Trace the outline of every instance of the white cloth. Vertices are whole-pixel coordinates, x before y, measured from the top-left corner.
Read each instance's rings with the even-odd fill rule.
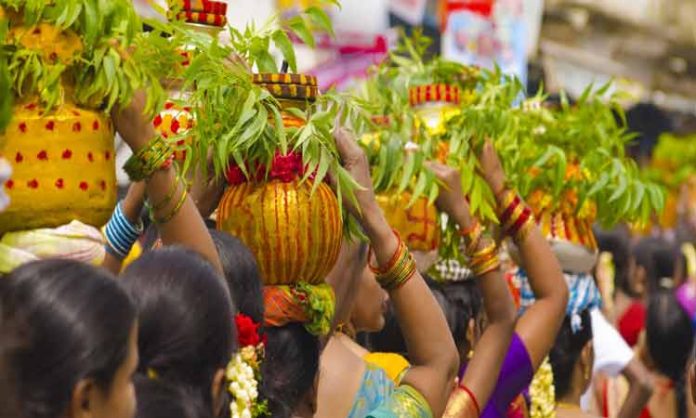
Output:
[[[9,197],[4,193],[5,188],[4,185],[9,179],[12,173],[12,169],[5,159],[0,158],[0,211],[2,211],[8,206],[9,202]]]
[[[620,375],[634,357],[634,353],[621,336],[616,328],[609,323],[602,312],[598,309],[594,309],[590,311],[593,334],[593,346],[595,358],[593,369],[593,375],[601,372],[611,377],[615,377]],[[581,399],[581,405],[584,410],[587,410],[591,402],[592,387],[591,386]]]

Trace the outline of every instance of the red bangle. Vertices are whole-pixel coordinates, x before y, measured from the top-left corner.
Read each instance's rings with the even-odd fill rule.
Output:
[[[383,274],[393,268],[395,264],[402,252],[402,245],[404,245],[401,239],[399,234],[394,229],[394,233],[396,237],[398,242],[397,247],[394,253],[389,261],[386,266],[382,268],[378,266],[371,265],[370,261],[371,257],[374,252],[371,245],[368,254],[368,266],[373,274]]]
[[[464,392],[468,394],[472,401],[476,411],[478,417],[481,415],[481,411],[480,406],[476,397],[470,389],[465,386],[465,385],[461,384],[458,388],[464,391]]]
[[[508,234],[511,236],[515,236],[522,226],[529,220],[532,215],[531,209],[526,207],[518,218],[508,230]]]
[[[520,197],[516,195],[511,203],[505,209],[501,215],[499,221],[501,222],[501,226],[508,222],[509,219],[512,215],[514,211],[521,202],[521,201]]]

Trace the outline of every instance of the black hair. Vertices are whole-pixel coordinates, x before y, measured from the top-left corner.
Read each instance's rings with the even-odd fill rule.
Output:
[[[629,270],[631,251],[629,237],[624,231],[617,230],[609,231],[602,231],[595,229],[594,232],[598,243],[599,251],[611,253],[615,272],[614,283],[615,288],[619,289],[628,296],[633,297],[637,296],[632,288],[630,284]]]
[[[656,238],[643,238],[632,248],[632,254],[637,266],[642,267],[646,273],[647,290],[651,293],[671,287],[660,283],[660,279],[664,277],[673,277],[673,258],[671,261],[672,265],[666,268],[662,265],[667,264],[660,260],[665,257],[663,253],[667,253],[667,258],[671,258],[671,250],[667,244],[663,240]],[[661,275],[666,273],[666,276]]]
[[[657,143],[658,139],[662,134],[673,130],[671,119],[663,110],[651,103],[638,103],[627,111],[626,115],[628,130],[637,136],[628,144],[628,152],[630,156],[637,160],[645,160],[650,158]]]
[[[136,418],[211,418],[211,413],[200,401],[199,397],[192,393],[190,388],[175,385],[165,381],[159,381],[140,375],[135,377],[134,382],[136,392],[138,395]]]
[[[675,392],[677,397],[679,417],[685,416],[685,402],[684,385],[685,371],[693,345],[694,333],[689,316],[681,307],[675,295],[671,291],[663,290],[651,295],[648,304],[646,323],[646,340],[651,360],[659,372],[675,382]]]
[[[572,319],[570,316],[566,316],[557,336],[554,345],[549,353],[549,357],[553,372],[555,393],[556,399],[560,399],[567,395],[571,389],[570,385],[572,381],[573,371],[583,349],[592,338],[593,334],[590,314],[589,310],[585,310],[578,314],[581,320],[580,329],[574,332],[571,326]]]
[[[219,255],[227,284],[238,311],[248,316],[255,322],[259,324],[263,324],[264,310],[262,284],[256,260],[252,252],[238,239],[225,232],[211,229],[210,233]]]
[[[281,327],[270,327],[266,329],[267,340],[264,360],[262,364],[262,380],[260,390],[261,398],[267,401],[270,416],[277,418],[290,418],[303,398],[313,386],[319,367],[319,339],[308,332],[301,323],[292,323]]]
[[[174,247],[167,247],[145,253],[124,271],[122,281],[133,299],[139,312],[139,327],[138,346],[140,357],[139,374],[152,377],[155,381],[182,387],[181,392],[192,396],[189,402],[198,402],[205,406],[210,413],[212,409],[211,384],[218,369],[225,368],[237,346],[236,331],[233,320],[234,310],[227,287],[222,279],[208,262],[194,252]],[[138,393],[140,399],[144,393]]]
[[[477,321],[482,311],[483,303],[481,292],[474,280],[467,280],[458,282],[451,282],[444,285],[445,294],[449,302],[452,317],[454,318],[454,323],[451,327],[454,340],[460,354],[467,353],[471,348],[473,342],[468,340],[467,335],[469,324],[471,320]]]
[[[16,380],[15,388],[21,416],[25,418],[55,418],[63,416],[69,405],[74,387],[82,379],[93,379],[96,385],[104,390],[109,390],[117,371],[127,359],[131,331],[137,315],[131,300],[112,275],[95,267],[74,261],[56,259],[25,264],[12,272],[0,282],[0,302],[3,328],[10,327],[16,331],[17,344],[7,351],[7,361]]]
[[[450,305],[450,302],[445,293],[445,289],[442,283],[437,282],[424,275],[426,283],[430,289],[432,294],[442,311],[448,325],[450,332],[454,332],[457,321],[456,315]]]

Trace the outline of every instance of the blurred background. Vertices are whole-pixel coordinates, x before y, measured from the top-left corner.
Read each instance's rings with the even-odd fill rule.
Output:
[[[496,65],[518,76],[527,84],[529,93],[534,94],[542,83],[546,91],[553,93],[563,90],[576,98],[589,83],[602,84],[611,79],[615,81],[615,87],[626,92],[623,104],[628,113],[629,125],[637,134],[635,152],[643,156],[649,153],[661,134],[669,131],[681,136],[696,133],[696,27],[696,0],[341,0],[341,10],[331,8],[331,14],[337,34],[334,39],[326,38],[316,50],[300,47],[298,62],[300,70],[316,74],[323,88],[335,87],[345,89],[357,84],[371,64],[379,62],[394,44],[399,30],[410,31],[419,26],[433,40],[432,51],[453,60],[485,67]],[[228,18],[231,25],[240,29],[253,20],[259,25],[275,14],[291,14],[312,4],[314,0],[229,0]],[[142,16],[159,18],[152,5],[164,6],[166,0],[134,0]]]

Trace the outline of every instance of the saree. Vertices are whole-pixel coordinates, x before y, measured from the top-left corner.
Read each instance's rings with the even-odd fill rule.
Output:
[[[348,416],[350,418],[432,418],[432,413],[426,400],[417,390],[408,385],[397,386],[382,368],[366,361],[366,369],[364,373],[360,388],[357,393],[351,410]]]

